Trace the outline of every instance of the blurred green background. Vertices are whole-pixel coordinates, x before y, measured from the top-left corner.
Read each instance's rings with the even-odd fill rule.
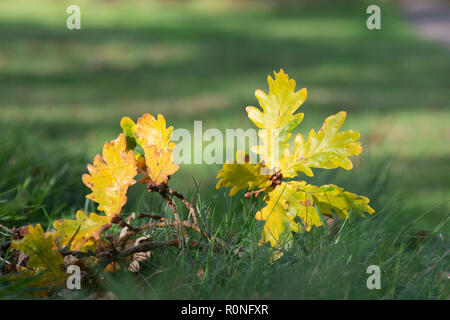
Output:
[[[78,0],[74,1],[48,0],[32,1],[0,1],[0,219],[15,224],[16,220],[46,221],[46,217],[72,216],[76,209],[84,207],[87,190],[81,181],[81,175],[105,142],[118,136],[120,117],[127,115],[135,119],[143,113],[162,113],[173,127],[193,130],[193,120],[203,120],[203,129],[250,128],[252,124],[246,116],[245,105],[257,105],[254,89],[267,90],[266,76],[281,68],[297,81],[298,88],[308,88],[308,98],[302,107],[305,118],[298,131],[306,133],[312,128],[318,129],[325,117],[341,110],[349,111],[345,127],[360,131],[364,150],[350,173],[340,169],[336,173],[318,172],[317,182],[337,183],[353,192],[370,196],[377,211],[392,203],[403,208],[402,215],[431,211],[420,223],[420,228],[431,229],[449,215],[450,181],[450,110],[449,51],[434,43],[421,39],[404,19],[395,3],[384,1],[121,1]],[[194,177],[202,193],[212,194],[219,165],[183,165],[171,181],[178,188],[191,194],[195,188]],[[382,29],[371,31],[366,28],[366,9],[369,4],[379,4],[382,9]],[[81,30],[66,30],[67,6],[76,2],[81,8]]]

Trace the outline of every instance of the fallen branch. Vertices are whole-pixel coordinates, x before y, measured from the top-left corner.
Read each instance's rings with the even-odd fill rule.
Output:
[[[162,216],[158,215],[154,215],[150,214],[140,213],[138,216],[138,218],[150,218],[155,220],[159,220],[164,219]]]
[[[138,232],[153,228],[163,227],[170,226],[176,226],[176,222],[168,220],[162,218],[161,221],[155,222],[151,222],[135,228],[134,229],[138,231]],[[185,220],[181,222],[182,226],[186,228],[189,228],[199,233],[201,233],[201,231],[199,227],[194,223],[190,221]]]
[[[179,246],[179,243],[177,239],[172,240],[164,241],[146,241],[139,244],[133,247],[123,250],[118,253],[117,258],[123,258],[135,253],[144,252],[154,249],[163,248],[171,246]],[[200,242],[200,241],[193,240],[188,242],[188,248],[208,249],[212,246],[209,244]],[[220,251],[220,247],[213,247],[213,251]]]
[[[62,256],[66,256],[71,255],[80,258],[82,258],[94,256],[97,255],[92,251],[78,251],[74,250],[60,249],[59,252]]]
[[[146,241],[132,247],[119,251],[115,253],[109,251],[101,252],[97,253],[97,257],[103,265],[107,265],[112,262],[129,256],[138,253],[144,252],[148,252],[149,250],[166,248],[171,246],[176,247],[180,247],[179,239],[172,239],[174,240],[162,241]],[[205,243],[198,241],[193,240],[186,243],[189,248],[198,249],[209,250],[213,246],[212,249],[214,252],[218,252],[222,250],[222,248],[214,245]],[[76,256],[81,252],[70,252]]]

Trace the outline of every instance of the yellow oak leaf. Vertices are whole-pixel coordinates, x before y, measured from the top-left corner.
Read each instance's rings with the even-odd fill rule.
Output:
[[[65,281],[67,276],[65,272],[62,271],[61,266],[64,265],[62,255],[57,251],[53,251],[53,239],[49,236],[45,235],[41,225],[37,224],[34,228],[31,224],[28,228],[28,233],[20,240],[13,241],[12,247],[17,250],[23,251],[29,258],[27,263],[27,267],[33,269],[33,274],[39,274],[39,279],[32,285],[47,286],[57,286],[62,285]]]
[[[375,212],[369,205],[369,199],[366,197],[357,195],[343,190],[343,188],[331,184],[318,187],[313,185],[305,184],[302,188],[303,191],[313,197],[314,203],[322,214],[329,216],[336,214],[343,218],[347,218],[349,214],[349,210],[357,213],[364,217],[365,212],[372,214]]]
[[[134,132],[136,137],[137,142],[144,148],[151,146],[155,146],[159,149],[164,150],[171,150],[175,147],[175,143],[170,141],[172,136],[173,130],[172,126],[166,128],[166,122],[164,116],[159,113],[156,120],[151,114],[146,113],[139,118]]]
[[[173,128],[172,126],[166,128],[166,122],[164,117],[160,114],[158,115],[156,120],[151,114],[145,114],[139,118],[134,130],[134,134],[139,145],[145,150],[146,174],[140,181],[145,183],[152,182],[157,185],[168,182],[169,176],[173,174],[179,169],[178,165],[173,163],[173,157],[172,150],[176,144],[170,141],[172,136]]]
[[[99,240],[102,232],[110,227],[110,217],[106,216],[101,216],[91,212],[89,218],[83,211],[79,210],[76,215],[76,219],[63,219],[55,221],[53,225],[57,231],[52,234],[55,241],[59,243],[61,247],[64,247],[71,241],[70,249],[83,251],[88,246],[92,244],[95,240]]]
[[[266,242],[270,242],[271,247],[282,247],[289,248],[292,244],[293,237],[291,231],[298,232],[299,226],[297,222],[292,217],[287,214],[288,204],[278,193],[278,187],[266,195],[266,206],[261,210],[256,213],[255,218],[258,220],[264,220],[265,222],[262,231],[262,236],[260,242],[261,245]]]
[[[255,219],[266,221],[263,229],[261,243],[269,241],[272,247],[277,247],[284,246],[292,240],[292,235],[291,231],[298,232],[303,230],[310,231],[312,226],[320,226],[323,224],[317,210],[322,214],[330,216],[336,214],[343,218],[347,218],[350,210],[358,213],[364,217],[364,212],[371,214],[375,212],[368,204],[370,199],[342,190],[344,189],[333,185],[325,185],[320,187],[308,184],[304,181],[291,181],[287,182],[283,182],[265,197],[266,205],[263,209],[256,213]],[[301,225],[295,221],[296,216],[300,219]]]
[[[312,226],[321,226],[322,222],[314,206],[312,195],[300,191],[305,182],[293,181],[283,182],[275,189],[267,194],[265,200],[267,204],[261,211],[257,212],[255,218],[258,220],[266,220],[263,230],[261,242],[263,243],[269,241],[273,247],[284,246],[292,240],[292,235],[291,231],[299,232],[303,229],[295,220],[298,216],[303,226],[306,231],[310,231]]]
[[[217,190],[221,187],[232,187],[229,194],[231,197],[239,190],[248,188],[250,189],[267,187],[271,184],[270,175],[262,174],[263,167],[261,163],[253,164],[249,163],[249,158],[248,154],[242,151],[237,151],[236,156],[236,163],[226,163],[218,173],[217,178],[220,179],[216,186]]]
[[[275,79],[268,75],[269,93],[267,94],[260,90],[255,90],[255,95],[258,100],[262,110],[252,106],[246,108],[249,117],[258,128],[262,129],[257,133],[264,145],[253,146],[252,151],[261,155],[267,167],[274,168],[278,167],[278,163],[282,153],[287,146],[287,142],[291,136],[291,132],[303,119],[304,114],[300,113],[294,114],[296,111],[306,99],[307,93],[305,88],[295,92],[296,83],[294,79],[289,79],[288,75],[281,69],[277,74],[275,71]]]
[[[332,169],[340,167],[349,170],[353,168],[353,163],[348,157],[354,155],[358,155],[363,151],[360,142],[356,142],[360,136],[359,132],[352,130],[348,130],[341,132],[339,130],[342,126],[346,117],[346,112],[342,111],[327,118],[321,128],[316,134],[313,128],[310,132],[306,144],[302,135],[297,134],[294,144],[294,150],[292,155],[286,147],[283,156],[280,162],[280,168],[284,177],[295,177],[299,171],[303,172],[309,176],[314,176],[310,167]]]
[[[113,140],[104,144],[102,155],[95,156],[93,165],[88,165],[88,170],[90,174],[84,174],[82,177],[83,183],[93,191],[85,197],[99,203],[98,209],[104,211],[107,216],[110,217],[120,214],[122,208],[125,204],[127,200],[126,194],[129,186],[135,183],[134,177],[137,175],[136,163],[133,150],[127,151],[127,144],[124,134],[120,134],[117,139]]]
[[[179,168],[179,166],[173,163],[173,153],[169,150],[158,149],[157,147],[152,145],[153,146],[144,147],[145,155],[146,162],[147,174],[149,180],[145,183],[152,182],[157,185],[168,182],[169,177],[176,172]]]

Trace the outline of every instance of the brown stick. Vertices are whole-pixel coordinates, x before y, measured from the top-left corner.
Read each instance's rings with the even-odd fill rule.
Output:
[[[146,241],[134,246],[115,253],[108,251],[96,253],[98,257],[102,264],[106,265],[114,261],[127,257],[136,253],[145,252],[155,249],[165,248],[171,246],[180,247],[179,240],[175,239],[174,240],[162,241]],[[206,250],[210,248],[211,245],[193,240],[195,241],[189,241],[187,245],[191,248],[194,248]],[[84,252],[78,252],[72,251],[71,253],[67,252],[64,254],[71,254],[75,256],[80,255],[86,256],[91,255]],[[217,252],[221,250],[221,248],[213,246],[213,250]]]
[[[130,237],[134,236],[137,233],[146,230],[154,228],[173,227],[177,226],[176,222],[169,220],[165,218],[161,217],[160,221],[156,221],[145,224],[134,228],[122,236],[119,241],[118,247],[122,247]],[[194,223],[190,221],[185,220],[181,222],[183,227],[191,229],[201,234],[202,232],[199,226],[195,225]]]
[[[139,244],[133,247],[123,250],[118,253],[117,258],[121,258],[129,256],[129,255],[141,252],[146,252],[153,249],[162,248],[170,246],[179,246],[179,241],[175,239],[174,240],[162,241],[146,241]],[[188,243],[188,247],[192,248],[207,249],[211,246],[208,244],[193,240]],[[215,247],[214,250],[220,250],[220,247]]]
[[[162,219],[162,221],[155,222],[151,222],[138,227],[135,229],[138,229],[138,232],[141,231],[148,229],[161,227],[170,226],[176,226],[176,222],[167,220],[166,219]],[[189,228],[199,233],[201,233],[201,231],[199,227],[194,223],[190,221],[185,220],[181,222],[182,226],[186,228]]]
[[[0,224],[0,229],[1,229],[10,234],[14,233],[13,232],[13,231],[5,226],[4,226]]]
[[[140,213],[138,216],[138,218],[150,218],[155,220],[159,220],[163,219],[163,217],[159,215],[155,215],[149,214]]]
[[[182,226],[181,222],[180,217],[177,210],[175,205],[171,199],[166,195],[168,194],[162,194],[162,196],[174,214],[176,225],[177,232],[178,236],[178,244],[180,248],[181,248],[183,244],[182,239]],[[186,240],[188,240],[187,235],[188,234],[184,232],[184,233]]]
[[[97,255],[92,251],[86,251],[88,252],[83,251],[69,250],[64,249],[60,249],[59,252],[60,252],[62,256],[72,255],[80,258],[93,256]]]
[[[257,190],[248,192],[243,195],[247,198],[249,198],[253,196],[256,197],[254,198],[258,197],[259,194],[266,191],[266,188],[264,188]]]
[[[195,224],[197,225],[197,217],[196,215],[194,206],[184,198],[184,196],[176,190],[174,189],[170,189],[170,187],[168,191],[170,195],[173,195],[182,201],[182,202],[188,209],[193,218]]]

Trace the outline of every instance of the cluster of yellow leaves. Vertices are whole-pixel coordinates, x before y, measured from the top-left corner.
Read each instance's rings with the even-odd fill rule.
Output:
[[[334,185],[314,186],[302,181],[282,182],[278,185],[273,185],[270,179],[274,173],[280,173],[283,178],[295,178],[301,172],[309,176],[313,176],[312,168],[332,169],[341,167],[347,170],[352,169],[353,165],[349,157],[360,154],[363,149],[358,141],[360,134],[354,130],[339,131],[346,117],[346,112],[342,111],[327,118],[318,132],[311,130],[306,141],[300,133],[295,137],[293,151],[288,142],[291,137],[291,131],[303,121],[304,114],[296,112],[308,95],[305,88],[295,92],[296,83],[281,69],[274,77],[268,76],[269,94],[257,89],[255,94],[263,111],[255,107],[246,107],[247,115],[259,129],[258,134],[262,145],[252,146],[252,151],[259,155],[263,161],[255,164],[239,161],[243,156],[242,152],[237,153],[237,163],[227,163],[218,173],[219,180],[217,187],[231,187],[230,196],[242,189],[265,188],[265,207],[256,213],[256,219],[265,221],[262,233],[261,243],[269,242],[274,247],[288,247],[292,240],[292,232],[309,231],[312,226],[319,226],[323,224],[318,211],[329,216],[336,214],[343,218],[347,218],[351,210],[363,215],[365,211],[371,214],[375,211],[368,205],[369,199],[346,191]],[[297,216],[301,224],[297,223]]]
[[[95,156],[93,163],[88,165],[89,174],[82,175],[82,182],[93,191],[85,197],[98,203],[98,210],[103,211],[105,215],[99,215],[95,213],[88,215],[79,209],[76,215],[76,219],[62,219],[54,222],[53,226],[55,231],[44,233],[39,223],[36,227],[29,226],[29,231],[22,240],[13,241],[12,247],[23,252],[30,258],[24,272],[41,275],[35,285],[61,285],[67,276],[62,270],[63,259],[58,250],[62,248],[81,251],[94,250],[101,237],[102,232],[111,227],[111,218],[121,214],[123,206],[128,202],[126,195],[129,187],[134,184],[139,170],[144,176],[139,182],[147,183],[151,182],[156,184],[167,183],[169,176],[178,170],[178,166],[172,163],[173,157],[171,151],[175,145],[171,140],[173,127],[166,128],[166,123],[163,115],[158,115],[157,119],[147,113],[138,119],[137,126],[129,117],[124,117],[121,122],[121,126],[124,132],[115,139],[104,144],[102,153]],[[143,149],[145,153],[141,154],[136,149],[136,141]]]
[[[287,182],[283,182],[276,188],[268,192],[266,198],[267,206],[257,212],[255,218],[258,220],[265,220],[266,222],[263,228],[261,243],[268,242],[274,247],[281,246],[289,247],[292,240],[292,231],[297,232],[310,231],[312,226],[320,226],[323,224],[318,211],[325,215],[331,216],[336,214],[345,219],[349,214],[349,210],[354,211],[364,216],[364,212],[373,213],[373,209],[368,205],[369,199],[346,191],[334,185],[325,185],[320,187],[308,184],[304,181],[291,181]],[[301,224],[294,220],[297,216],[301,222]]]

